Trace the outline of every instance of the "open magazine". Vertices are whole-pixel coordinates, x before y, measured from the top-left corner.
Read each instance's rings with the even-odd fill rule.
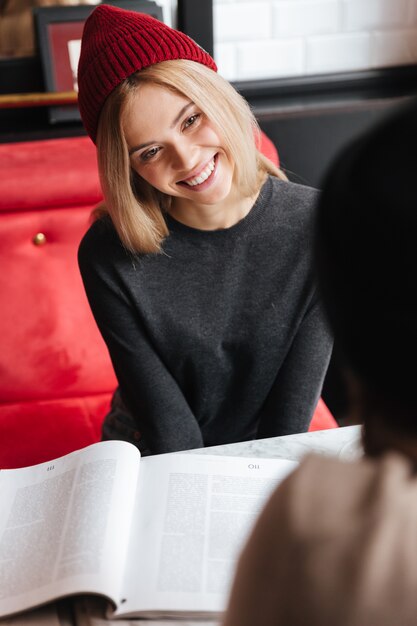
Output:
[[[142,458],[135,446],[125,442],[109,441],[95,444],[52,461],[34,466],[0,471],[0,618],[70,595],[99,594],[110,600],[109,616],[113,618],[146,617],[181,617],[194,618],[220,614],[225,608],[238,554],[260,510],[275,487],[297,464],[292,461],[222,456],[193,453],[175,453]]]

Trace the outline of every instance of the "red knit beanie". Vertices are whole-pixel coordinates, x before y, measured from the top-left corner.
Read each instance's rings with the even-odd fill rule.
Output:
[[[84,26],[78,70],[78,100],[82,121],[88,133],[95,143],[99,117],[106,99],[114,89],[130,75],[146,67],[166,60],[185,59],[198,62],[216,71],[217,67],[212,57],[190,38],[181,32],[173,29],[156,19],[148,15],[104,4],[96,7],[87,19]]]

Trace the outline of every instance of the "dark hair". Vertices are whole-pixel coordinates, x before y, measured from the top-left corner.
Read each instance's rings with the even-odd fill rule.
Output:
[[[318,207],[316,227],[316,256],[319,285],[326,311],[343,359],[360,381],[381,398],[386,398],[389,404],[404,407],[406,416],[417,407],[415,392],[417,373],[417,105],[414,100],[412,105],[401,109],[347,147],[334,162],[326,176]],[[417,417],[413,428],[417,428]]]

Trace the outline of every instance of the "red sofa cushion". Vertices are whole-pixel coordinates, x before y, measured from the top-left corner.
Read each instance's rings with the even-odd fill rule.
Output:
[[[0,301],[3,337],[0,358],[0,467],[5,468],[29,465],[53,458],[99,440],[102,419],[107,411],[116,380],[106,348],[90,311],[77,265],[77,251],[79,242],[88,227],[92,210],[102,198],[97,171],[95,149],[88,137],[73,138],[0,145],[0,231],[3,244],[0,249]],[[35,245],[35,238],[41,232],[45,237],[43,245]]]
[[[2,174],[0,178],[0,212],[7,212],[45,210],[51,208],[83,207],[96,205],[102,198],[97,168],[95,147],[88,137],[69,138],[40,141],[22,142],[14,144],[0,144],[0,162]]]
[[[278,167],[280,166],[279,154],[274,144],[271,140],[265,133],[261,132],[259,138],[257,147],[259,151]]]
[[[0,248],[0,289],[3,335],[0,357],[1,380],[0,389],[0,403],[24,402],[100,394],[110,391],[116,383],[105,345],[90,312],[77,266],[77,245],[88,226],[91,207],[73,208],[0,215],[1,238],[8,243]],[[41,231],[47,239],[45,245],[35,245],[32,240]]]
[[[100,440],[102,418],[108,410],[111,394],[107,394],[68,398],[60,398],[55,400],[26,402],[1,405],[0,410],[0,461],[2,469],[21,467],[35,464],[50,460],[96,442]]]

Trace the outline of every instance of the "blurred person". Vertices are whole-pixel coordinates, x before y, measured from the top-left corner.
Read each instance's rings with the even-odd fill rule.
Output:
[[[364,458],[352,462],[310,454],[277,489],[263,511],[241,556],[223,626],[416,626],[417,618],[417,400],[415,392],[417,341],[417,190],[414,180],[417,169],[417,104],[411,106],[400,111],[347,147],[331,167],[318,205],[316,247],[319,284],[330,323],[343,355],[350,394],[350,412],[363,426]]]

